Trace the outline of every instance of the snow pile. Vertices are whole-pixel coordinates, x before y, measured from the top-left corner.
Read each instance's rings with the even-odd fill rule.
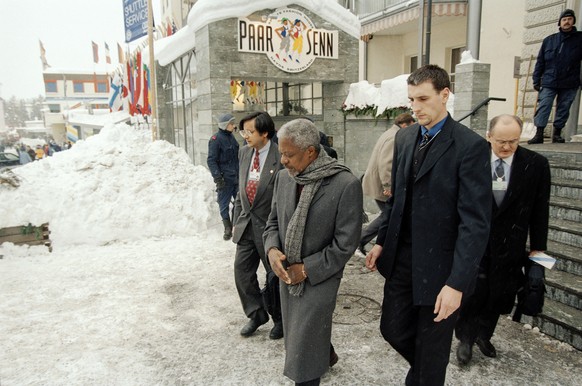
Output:
[[[479,60],[476,59],[472,56],[470,51],[468,50],[464,51],[463,51],[461,55],[461,59],[460,64],[476,63],[480,63]]]
[[[174,235],[187,236],[206,231],[210,227],[218,223],[218,209],[215,203],[214,185],[210,174],[203,166],[193,166],[183,150],[164,141],[151,142],[151,133],[147,131],[138,131],[124,124],[106,126],[99,134],[79,142],[70,149],[12,170],[23,180],[18,188],[0,185],[1,200],[0,205],[0,228],[20,225],[50,223],[51,239],[55,247],[73,244],[101,245],[118,240],[129,241]]]
[[[410,74],[404,74],[393,78],[382,81],[379,89],[375,84],[371,84],[366,80],[350,84],[349,92],[343,107],[344,110],[349,110],[357,108],[361,109],[373,106],[377,107],[376,114],[377,116],[381,115],[385,110],[403,107],[410,107],[410,102],[408,98],[408,90],[407,79]],[[447,109],[454,117],[454,94],[450,93],[447,105]]]

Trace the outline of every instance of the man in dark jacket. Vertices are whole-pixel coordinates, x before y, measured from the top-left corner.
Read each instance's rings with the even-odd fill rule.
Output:
[[[450,93],[450,78],[445,70],[435,65],[425,65],[412,73],[407,79],[409,100],[418,123],[396,133],[392,170],[392,193],[381,216],[384,220],[379,230],[376,244],[366,256],[366,264],[369,269],[377,269],[386,279],[380,327],[383,336],[410,364],[406,385],[444,385],[454,328],[463,296],[469,295],[473,290],[480,260],[485,250],[490,227],[491,201],[489,169],[489,153],[486,141],[473,131],[453,120],[447,112],[446,106]]]
[[[550,184],[550,170],[548,160],[541,155],[518,145],[522,129],[522,122],[518,117],[510,115],[501,115],[492,119],[487,136],[491,149],[491,168],[493,201],[492,206],[492,221],[488,246],[480,266],[475,293],[463,302],[455,331],[460,343],[457,349],[457,358],[461,364],[466,364],[471,360],[473,343],[475,342],[485,356],[496,357],[496,350],[490,341],[500,315],[510,313],[513,307],[518,289],[524,278],[522,271],[526,263],[526,242],[529,234],[531,255],[546,249],[548,229]]]
[[[557,96],[557,102],[555,118],[553,123],[554,131],[552,138],[552,143],[561,143],[565,142],[561,135],[563,128],[568,120],[570,107],[580,86],[580,74],[582,55],[582,33],[577,31],[574,25],[576,21],[575,12],[567,8],[560,16],[558,24],[560,31],[545,38],[540,49],[532,78],[534,89],[539,92],[538,97],[538,105],[534,120],[536,128],[536,135],[527,143],[532,144],[543,143],[543,134],[549,118],[554,100]]]
[[[218,119],[219,131],[210,138],[208,145],[208,153],[207,164],[214,179],[218,196],[218,202],[220,210],[220,214],[224,225],[224,240],[229,240],[232,236],[232,224],[229,211],[230,200],[235,198],[238,191],[238,182],[239,164],[238,157],[239,145],[233,135],[235,127],[235,118],[230,114],[222,114]]]

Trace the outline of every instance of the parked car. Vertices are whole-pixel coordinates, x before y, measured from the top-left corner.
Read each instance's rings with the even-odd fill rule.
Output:
[[[12,153],[9,153],[3,152],[1,153],[0,154],[0,169],[4,169],[4,168],[16,166],[20,165],[20,161],[18,156]]]

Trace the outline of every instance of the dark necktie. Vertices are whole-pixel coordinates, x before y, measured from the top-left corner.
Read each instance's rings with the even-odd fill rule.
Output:
[[[256,194],[258,184],[258,180],[252,178],[247,181],[246,190],[247,196],[251,205],[252,205]],[[251,172],[260,172],[260,165],[259,152],[255,149],[255,156],[253,160],[252,169],[251,167]]]
[[[493,180],[500,181],[498,182],[505,181],[505,173],[503,163],[505,162],[501,159],[499,159],[495,162],[497,163],[495,170],[493,174]]]
[[[423,148],[427,146],[431,139],[431,137],[427,131],[422,137],[421,141],[419,145],[418,150],[422,150]]]
[[[500,182],[505,181],[505,172],[503,164],[505,162],[501,159],[496,160],[496,166],[492,177],[493,181]],[[504,199],[505,190],[493,190],[494,199],[499,207]]]

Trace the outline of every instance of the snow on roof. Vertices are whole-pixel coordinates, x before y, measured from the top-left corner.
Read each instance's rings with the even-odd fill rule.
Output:
[[[230,0],[217,2],[216,0],[198,0],[189,12],[187,25],[172,36],[156,41],[155,48],[155,55],[161,66],[165,66],[195,47],[195,31],[209,24],[225,19],[243,17],[263,9],[275,9],[285,7],[291,4],[299,5],[313,12],[355,38],[359,38],[361,26],[358,17],[342,6],[334,0],[295,0],[291,2],[287,0]]]
[[[85,125],[89,126],[102,127],[106,126],[108,124],[114,124],[129,120],[131,115],[126,111],[119,111],[110,113],[102,114],[90,114],[71,110],[69,112],[68,121],[73,124]]]

